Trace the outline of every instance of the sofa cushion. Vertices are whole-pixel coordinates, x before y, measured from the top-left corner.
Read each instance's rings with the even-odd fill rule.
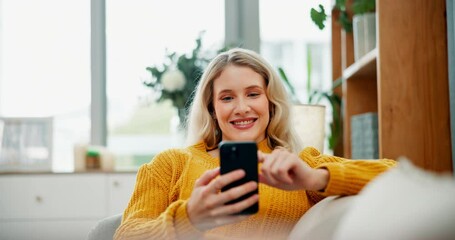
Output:
[[[343,197],[335,196],[327,197],[308,210],[297,223],[294,227],[289,237],[290,240],[299,239],[305,239],[309,240],[314,239],[316,240],[333,239],[333,235],[341,220],[351,206],[355,196],[347,196]]]
[[[401,158],[398,167],[387,172],[375,179],[362,190],[356,198],[345,217],[334,233],[334,239],[342,240],[363,239],[399,239],[403,240],[434,239],[455,239],[455,181],[452,175],[441,175],[419,169],[406,159]]]

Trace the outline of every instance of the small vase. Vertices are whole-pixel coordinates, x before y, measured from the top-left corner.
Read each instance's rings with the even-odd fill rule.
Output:
[[[354,56],[356,61],[376,47],[376,13],[367,13],[359,15],[353,15],[353,32],[354,52]]]
[[[297,133],[304,148],[307,147],[313,147],[322,153],[324,152],[325,132],[325,106],[321,105],[309,104],[295,104],[292,109],[294,118],[293,120],[294,126],[293,126]]]

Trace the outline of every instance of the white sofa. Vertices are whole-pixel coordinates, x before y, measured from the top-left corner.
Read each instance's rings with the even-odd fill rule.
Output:
[[[401,159],[398,167],[387,172],[378,177],[369,184],[357,196],[334,196],[326,198],[311,208],[308,212],[303,215],[290,234],[289,239],[323,240],[328,239],[344,240],[369,239],[398,239],[403,240],[434,239],[455,239],[455,181],[452,175],[441,175],[422,170],[414,166],[407,159]],[[89,234],[88,240],[98,240],[111,239],[121,220],[121,214],[100,221]]]
[[[356,196],[344,197],[331,197],[324,199],[304,214],[293,230],[289,238],[294,239],[318,240],[325,239],[345,240],[370,239],[398,239],[402,240],[437,239],[455,239],[455,180],[453,175],[437,174],[422,170],[416,167],[409,161],[400,158],[398,167],[379,176],[371,182]]]

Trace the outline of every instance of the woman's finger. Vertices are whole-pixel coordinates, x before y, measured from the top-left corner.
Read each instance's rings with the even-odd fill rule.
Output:
[[[270,167],[273,163],[274,159],[274,155],[272,154],[263,154],[263,159],[261,169],[265,169],[266,170],[270,169]]]
[[[261,173],[262,177],[265,178],[268,185],[274,186],[278,183],[277,181],[267,169],[260,169],[262,170]]]
[[[287,184],[293,184],[294,182],[294,169],[296,166],[300,161],[300,160],[297,156],[292,154],[287,151],[281,151],[280,154],[279,158],[282,159],[280,163],[273,166],[274,170],[273,170],[276,174],[276,178],[283,182]]]
[[[224,205],[224,204],[228,202],[239,198],[240,197],[257,189],[257,183],[253,181],[244,184],[230,189],[224,192],[219,193],[222,188],[232,182],[238,180],[238,177],[244,177],[244,171],[234,171],[234,172],[225,175],[217,179],[210,184],[215,183],[212,185],[209,184],[203,191],[206,195],[205,200],[204,199],[206,208],[212,210]],[[221,178],[228,179],[230,180],[224,180]]]
[[[281,160],[276,162],[272,167],[272,176],[277,180],[284,183],[288,184],[292,184],[293,182],[289,175],[292,167],[292,161],[289,159],[283,159]]]
[[[212,169],[205,172],[203,174],[199,179],[197,179],[195,183],[195,187],[197,187],[204,186],[208,184],[215,178],[219,175],[220,171],[219,172],[220,168],[218,167],[213,169]]]
[[[272,169],[273,164],[277,161],[276,157],[277,155],[275,151],[271,153],[273,154],[267,154],[269,155],[265,156],[265,159],[261,167],[261,172],[262,174],[267,180],[270,185],[274,185],[278,182],[274,179],[274,177],[271,171]]]
[[[268,154],[262,153],[259,149],[257,153],[258,155],[258,162],[260,163],[264,162],[265,158],[265,156]]]
[[[288,162],[290,154],[286,151],[281,149],[277,149],[279,150],[274,151],[274,157],[275,161],[271,164],[270,168],[272,173],[274,174],[278,173],[276,172],[282,168],[280,168],[284,162]]]
[[[263,181],[269,185],[278,187],[282,184],[292,184],[293,182],[289,175],[289,171],[292,166],[292,159],[289,159],[290,154],[286,150],[282,149],[275,149],[271,154],[267,156],[266,160],[261,169],[264,178]]]
[[[249,182],[236,187],[234,187],[228,190],[223,192],[219,195],[221,204],[224,204],[231,201],[243,196],[257,189],[258,185],[256,181],[251,181]]]
[[[254,194],[248,198],[239,202],[231,204],[221,206],[212,210],[211,210],[210,214],[213,216],[217,216],[230,215],[238,213],[244,210],[258,202],[259,198],[258,194]]]
[[[266,184],[267,185],[271,185],[271,183],[269,183],[267,177],[264,176],[263,173],[259,173],[259,182],[262,183]]]
[[[209,190],[215,193],[219,192],[221,189],[229,184],[242,178],[245,176],[245,171],[241,169],[240,169],[221,175],[220,177],[213,181],[208,184],[208,188],[211,189]]]

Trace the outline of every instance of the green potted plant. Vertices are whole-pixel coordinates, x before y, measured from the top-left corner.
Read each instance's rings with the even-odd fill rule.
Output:
[[[203,72],[203,70],[208,63],[211,56],[204,56],[208,54],[202,51],[202,37],[204,32],[201,32],[196,41],[196,47],[191,52],[191,54],[178,54],[174,52],[169,53],[166,55],[167,61],[161,65],[156,65],[147,67],[146,70],[150,72],[152,76],[152,80],[143,82],[146,87],[150,87],[154,92],[159,94],[155,101],[160,102],[166,100],[170,100],[173,106],[177,109],[179,118],[179,128],[183,129],[187,113],[187,109],[190,105],[192,100],[191,96]]]
[[[375,0],[354,0],[350,8],[346,5],[346,0],[336,0],[334,8],[339,11],[339,16],[338,21],[346,32],[353,32],[354,42],[354,56],[355,60],[358,60],[367,53],[376,47],[376,30]],[[322,30],[325,26],[325,22],[328,16],[323,6],[319,4],[319,10],[312,8],[310,12],[312,21]],[[352,21],[349,16],[348,12],[353,12]]]
[[[342,27],[346,32],[352,32],[353,26],[352,22],[348,14],[349,10],[355,15],[360,15],[365,13],[374,12],[375,10],[375,0],[353,0],[351,8],[348,8],[346,4],[346,0],[336,0],[335,3],[334,8],[340,12],[338,20]],[[325,22],[328,16],[323,6],[319,3],[319,10],[312,8],[310,11],[310,15],[313,22],[322,30],[325,26]]]

